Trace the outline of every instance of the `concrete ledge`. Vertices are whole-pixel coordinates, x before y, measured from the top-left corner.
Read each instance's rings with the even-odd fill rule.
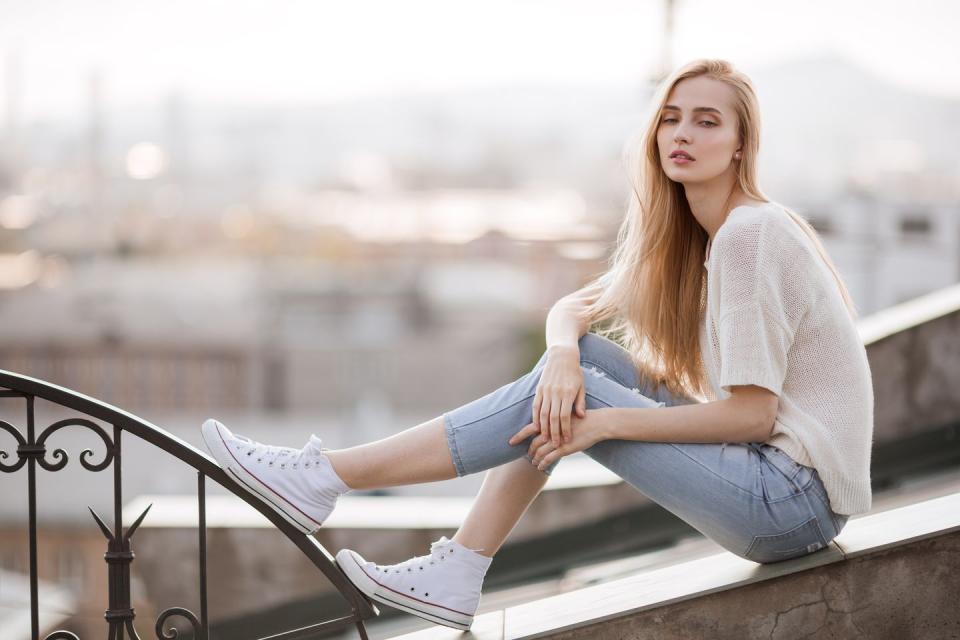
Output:
[[[313,565],[303,564],[301,551],[283,537],[266,517],[241,499],[217,489],[206,496],[207,552],[211,576],[227,573],[229,586],[210,591],[209,602],[214,624],[248,615],[252,611],[268,611],[292,602],[301,602],[335,593],[331,584],[320,576]],[[392,564],[426,552],[431,542],[443,535],[452,536],[467,516],[474,497],[358,495],[342,495],[335,510],[315,537],[331,554],[348,547],[381,564]],[[151,596],[160,602],[199,598],[197,567],[192,565],[197,552],[198,499],[196,495],[139,495],[123,506],[123,522],[130,523],[151,503],[152,508],[137,533],[135,573],[149,577]],[[589,457],[574,455],[557,467],[541,494],[509,537],[511,543],[540,538],[561,529],[599,520],[651,503],[649,499]],[[170,570],[171,557],[182,563],[175,572]],[[268,595],[263,592],[264,581],[271,585]]]
[[[960,608],[955,606],[960,594],[960,492],[851,520],[837,539],[825,549],[801,558],[762,566],[726,552],[565,593],[479,616],[470,634],[440,627],[398,637],[404,640],[429,640],[445,638],[519,639],[549,637],[566,639],[605,638],[624,640],[629,638],[686,639],[693,637],[744,638],[789,638],[805,636],[852,638],[950,637],[948,630],[960,629]]]
[[[597,518],[641,504],[649,503],[649,499],[637,492],[614,473],[582,454],[576,454],[563,461],[550,477],[527,519],[518,529],[531,529],[526,535],[512,534],[511,541],[542,535],[546,531],[582,521],[588,517]],[[325,523],[323,529],[387,529],[400,530],[423,529],[457,529],[468,513],[476,497],[366,495],[357,491],[340,497],[336,508]],[[149,504],[153,505],[141,528],[193,528],[198,524],[197,495],[163,495],[141,494],[123,506],[124,521],[133,521]],[[272,523],[254,508],[232,494],[211,494],[206,497],[206,519],[208,528],[274,528]],[[573,502],[580,503],[574,514],[563,517],[557,511],[569,511]],[[550,528],[530,526],[539,520],[551,524]],[[537,511],[548,511],[545,517],[537,517]]]

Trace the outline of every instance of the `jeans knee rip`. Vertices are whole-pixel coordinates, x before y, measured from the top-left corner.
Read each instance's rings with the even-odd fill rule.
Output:
[[[587,370],[592,376],[599,378],[603,378],[607,377],[604,371],[598,370],[596,366],[590,366]],[[632,387],[631,392],[635,395],[642,395],[641,391],[636,387]],[[666,406],[666,402],[656,402],[657,407],[661,408]],[[619,382],[613,378],[610,378],[613,380],[619,384]]]

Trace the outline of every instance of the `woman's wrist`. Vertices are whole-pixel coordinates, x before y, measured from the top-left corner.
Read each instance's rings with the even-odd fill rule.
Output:
[[[547,346],[547,358],[564,357],[576,357],[579,361],[579,348],[578,344],[570,343],[556,343]]]

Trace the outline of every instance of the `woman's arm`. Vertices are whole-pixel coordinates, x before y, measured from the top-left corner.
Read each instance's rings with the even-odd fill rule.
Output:
[[[585,287],[562,298],[555,303],[548,314],[545,328],[547,350],[562,350],[570,348],[578,348],[579,339],[588,332],[589,327],[581,317],[582,310],[599,295],[598,287]]]
[[[741,399],[731,397],[715,401],[666,407],[632,408],[614,407],[601,409],[604,439],[617,439],[660,442],[716,443],[723,442],[764,442],[770,437],[773,420],[766,412],[761,412],[756,404],[746,403]]]
[[[656,408],[603,408],[604,438],[665,442],[764,442],[770,437],[778,406],[778,396],[765,389],[751,385],[742,386],[738,385],[731,388],[731,397],[717,401]],[[547,350],[556,352],[577,350],[579,340],[590,329],[581,316],[581,311],[601,293],[600,286],[582,288],[558,300],[548,314],[546,325]]]
[[[533,435],[529,450],[533,463],[542,470],[559,458],[586,449],[603,440],[614,439],[656,442],[697,443],[766,442],[771,428],[762,428],[764,422],[749,416],[758,414],[732,396],[726,399],[705,403],[660,407],[638,408],[609,407],[586,411],[572,430],[571,439],[559,445],[555,442],[549,447],[549,440],[532,424],[524,427],[508,441],[511,445]]]

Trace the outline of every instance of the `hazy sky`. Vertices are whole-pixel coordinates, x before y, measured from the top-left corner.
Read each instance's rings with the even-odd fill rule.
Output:
[[[12,65],[21,69],[21,117],[28,121],[36,117],[86,111],[87,78],[95,67],[103,72],[104,94],[109,106],[150,103],[173,90],[181,90],[190,101],[267,103],[335,99],[392,90],[439,89],[521,83],[606,84],[635,83],[655,68],[663,43],[663,1],[563,0],[349,0],[344,2],[265,0],[0,0],[0,51],[9,61],[0,70],[5,78]],[[811,54],[837,51],[893,82],[931,93],[960,97],[959,2],[943,0],[809,0],[803,1],[677,0],[673,64],[703,56],[728,58],[748,74],[770,63]],[[20,63],[9,65],[11,52]]]

